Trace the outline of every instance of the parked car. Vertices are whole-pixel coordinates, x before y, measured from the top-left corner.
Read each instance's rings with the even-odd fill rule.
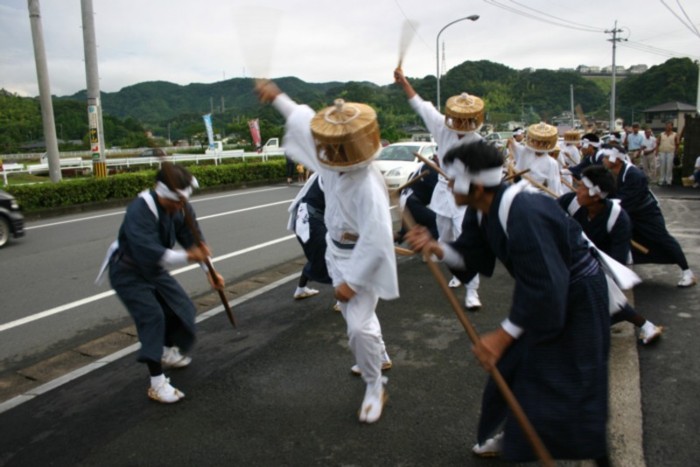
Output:
[[[19,206],[15,198],[7,192],[0,190],[0,248],[4,247],[9,241],[11,237],[17,238],[24,235],[24,219]]]
[[[437,151],[437,144],[430,142],[413,141],[411,142],[403,142],[391,144],[383,148],[374,162],[381,172],[389,189],[395,189],[407,182],[409,175],[420,165],[420,160],[416,157],[415,152],[427,158],[432,159]]]
[[[501,148],[505,147],[508,139],[512,137],[512,133],[508,132],[494,132],[489,134],[484,137],[486,141],[495,145],[496,147]]]
[[[143,151],[139,154],[139,157],[160,157],[167,156],[167,154],[163,149],[157,148],[150,148]]]

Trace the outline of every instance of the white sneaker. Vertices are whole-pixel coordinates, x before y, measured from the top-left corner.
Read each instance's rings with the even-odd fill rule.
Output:
[[[465,301],[465,305],[468,310],[476,310],[481,308],[482,306],[478,293],[476,289],[467,289]]]
[[[639,339],[642,344],[646,345],[653,342],[660,337],[664,330],[663,326],[657,326],[648,322],[640,328]],[[646,325],[649,324],[649,326]]]
[[[682,272],[681,278],[677,285],[680,288],[684,288],[693,286],[697,283],[697,279],[691,270],[687,269]]]
[[[388,381],[384,376],[376,383],[368,384],[366,390],[364,398],[358,416],[360,422],[369,423],[373,423],[379,420],[383,411],[383,407],[388,398],[384,385]]]
[[[472,447],[472,451],[476,456],[481,457],[494,457],[499,456],[502,450],[502,446],[503,432],[500,432],[492,438],[487,439],[482,445],[476,444]]]
[[[169,378],[163,378],[162,382],[155,387],[149,387],[147,394],[150,399],[163,403],[174,403],[185,397],[184,393],[170,385]]]
[[[307,287],[297,287],[297,288],[294,294],[294,298],[295,300],[299,300],[307,298],[318,294],[319,290],[314,289]]]
[[[161,363],[164,368],[182,368],[188,366],[192,361],[191,357],[185,356],[180,353],[179,348],[174,346],[175,347],[164,347],[164,351],[161,359]]]
[[[333,306],[332,308],[334,312],[340,313],[342,311],[341,307],[340,302],[336,302]]]
[[[448,285],[450,288],[457,288],[461,286],[462,284],[462,283],[459,279],[454,276],[453,276],[449,282]]]

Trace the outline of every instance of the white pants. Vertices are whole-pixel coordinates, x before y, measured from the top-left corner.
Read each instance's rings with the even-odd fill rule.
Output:
[[[660,184],[663,183],[672,184],[673,170],[673,162],[674,154],[670,152],[658,152],[659,172],[659,176],[658,181]]]
[[[385,350],[382,336],[381,327],[375,310],[378,302],[378,296],[371,291],[361,290],[349,301],[340,305],[341,311],[347,325],[347,333],[349,340],[349,346],[354,355],[356,363],[361,371],[363,380],[368,384],[376,384],[381,378],[381,361]]]
[[[345,303],[340,303],[341,312],[346,322],[350,348],[354,355],[356,363],[361,371],[362,377],[367,384],[381,384],[381,361],[385,351],[385,347],[382,337],[381,327],[375,311],[379,298],[377,293],[369,289],[356,289],[356,295],[349,301]],[[345,273],[354,266],[351,261],[352,250],[344,250],[335,248],[330,242],[326,252],[326,263],[335,288],[344,282]]]
[[[642,162],[642,166],[643,170],[647,177],[650,183],[656,182],[656,157],[653,152],[649,154],[644,154],[641,156]]]
[[[453,217],[447,217],[436,213],[436,224],[439,236],[439,241],[446,243],[454,241],[461,235],[463,216]],[[469,290],[478,290],[480,281],[478,273],[465,287]]]

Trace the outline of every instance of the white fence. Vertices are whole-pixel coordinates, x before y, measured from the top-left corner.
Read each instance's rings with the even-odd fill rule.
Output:
[[[105,160],[107,167],[129,167],[140,166],[159,167],[164,160],[175,163],[194,161],[197,165],[201,161],[212,161],[218,166],[224,159],[237,158],[244,159],[254,157],[262,157],[263,161],[267,161],[269,157],[282,157],[280,156],[269,156],[265,154],[254,152],[245,152],[241,150],[231,150],[216,153],[200,154],[178,154],[161,157],[141,157],[109,158]],[[40,174],[49,172],[49,165],[45,163],[35,164],[3,163],[3,169],[0,173],[3,178],[4,186],[8,185],[7,175],[19,173]],[[72,170],[92,171],[93,164],[91,160],[84,160],[80,158],[62,157],[77,154],[64,152],[61,156],[61,171]],[[127,152],[133,154],[133,149]],[[7,155],[2,157],[11,157]]]

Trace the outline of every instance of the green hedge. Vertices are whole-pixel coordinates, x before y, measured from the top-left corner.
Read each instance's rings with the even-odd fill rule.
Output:
[[[45,183],[22,185],[11,185],[5,189],[17,199],[23,211],[28,213],[57,208],[122,199],[131,199],[141,191],[153,185],[157,171],[155,169],[140,172],[111,175],[105,178],[65,179],[58,183]],[[197,178],[200,188],[204,188],[228,185],[238,185],[251,182],[277,182],[285,178],[285,159],[273,161],[203,166],[189,166],[188,170]]]

